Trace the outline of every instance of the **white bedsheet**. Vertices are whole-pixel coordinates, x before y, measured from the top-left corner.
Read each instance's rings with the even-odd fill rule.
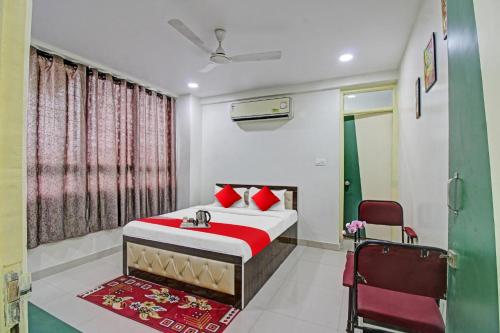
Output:
[[[136,221],[132,221],[123,228],[123,235],[149,240],[194,248],[243,257],[243,262],[248,261],[252,256],[251,248],[247,243],[239,239],[207,233],[183,229],[167,227],[153,224]],[[266,211],[266,212],[244,208],[230,208],[216,207],[212,205],[205,206],[196,206],[162,215],[162,216],[174,218],[195,217],[195,212],[201,209],[207,210],[211,213],[213,222],[225,223],[253,227],[268,232],[271,242],[298,220],[297,211],[293,210],[275,211]]]

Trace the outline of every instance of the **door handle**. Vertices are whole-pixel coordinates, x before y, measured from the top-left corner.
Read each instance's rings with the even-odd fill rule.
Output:
[[[348,191],[351,184],[349,180],[345,180],[344,184],[345,190],[346,191]]]
[[[455,172],[454,176],[448,180],[448,186],[447,184],[448,194],[447,193],[448,198],[447,203],[448,209],[456,215],[457,215],[462,208],[462,180],[459,176],[458,172]]]
[[[438,257],[441,259],[446,259],[447,261],[448,266],[450,266],[450,268],[457,269],[458,265],[458,257],[457,253],[452,250],[448,250],[447,254],[442,254]]]

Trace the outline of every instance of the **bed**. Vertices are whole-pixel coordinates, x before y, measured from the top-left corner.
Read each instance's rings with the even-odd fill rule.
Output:
[[[123,230],[123,266],[124,274],[131,275],[157,283],[163,284],[201,296],[241,308],[245,307],[297,245],[297,228],[298,224],[297,207],[297,187],[287,186],[268,186],[273,190],[285,190],[285,211],[271,211],[263,212],[245,208],[225,208],[209,205],[192,207],[163,215],[161,217],[172,218],[192,217],[197,210],[208,210],[212,216],[212,221],[244,226],[257,227],[267,232],[271,242],[254,256],[251,250],[245,242],[239,239],[176,228],[169,228],[164,226],[133,221],[127,224]],[[258,185],[229,184],[234,187],[263,187]]]

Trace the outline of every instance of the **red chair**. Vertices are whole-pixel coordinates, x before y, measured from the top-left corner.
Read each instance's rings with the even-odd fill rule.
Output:
[[[370,200],[365,200],[360,202],[358,209],[358,220],[364,221],[368,224],[391,226],[397,226],[401,227],[402,244],[405,242],[405,235],[406,233],[408,243],[416,241],[418,242],[418,236],[412,228],[404,226],[403,209],[399,203],[394,201]],[[355,233],[355,242],[359,242],[360,238],[359,233]]]
[[[403,236],[407,235],[407,243],[411,243],[418,242],[418,236],[412,228],[404,226],[403,209],[399,203],[394,201],[368,200],[363,200],[358,207],[358,220],[366,221],[369,224],[392,226],[401,226],[402,244],[405,240]],[[348,250],[346,257],[346,262],[343,275],[343,285],[349,288],[349,309],[352,309],[353,299],[353,290],[354,283],[353,279],[354,273],[354,252]],[[359,232],[356,233],[354,238],[355,244],[358,244],[361,239]],[[349,315],[348,322],[353,311],[349,310]]]
[[[352,305],[349,309],[349,314],[347,332],[354,332],[354,328],[368,331],[374,324],[377,328],[394,329],[414,333],[445,333],[445,326],[439,307],[439,299],[445,299],[447,282],[447,270],[446,251],[437,248],[408,244],[403,244],[384,241],[370,240],[362,243],[357,247],[354,256],[354,267],[352,295]]]

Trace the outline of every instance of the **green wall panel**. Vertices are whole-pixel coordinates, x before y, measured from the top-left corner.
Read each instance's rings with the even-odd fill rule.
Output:
[[[449,269],[448,279],[447,332],[469,332],[494,333],[499,332],[498,307],[498,292],[491,178],[481,72],[473,4],[472,0],[448,1],[448,22],[449,26],[448,41],[449,65],[449,126],[450,144],[449,149],[450,179],[457,171],[461,179],[462,209],[458,215],[449,213],[449,248],[458,254],[458,269]]]

